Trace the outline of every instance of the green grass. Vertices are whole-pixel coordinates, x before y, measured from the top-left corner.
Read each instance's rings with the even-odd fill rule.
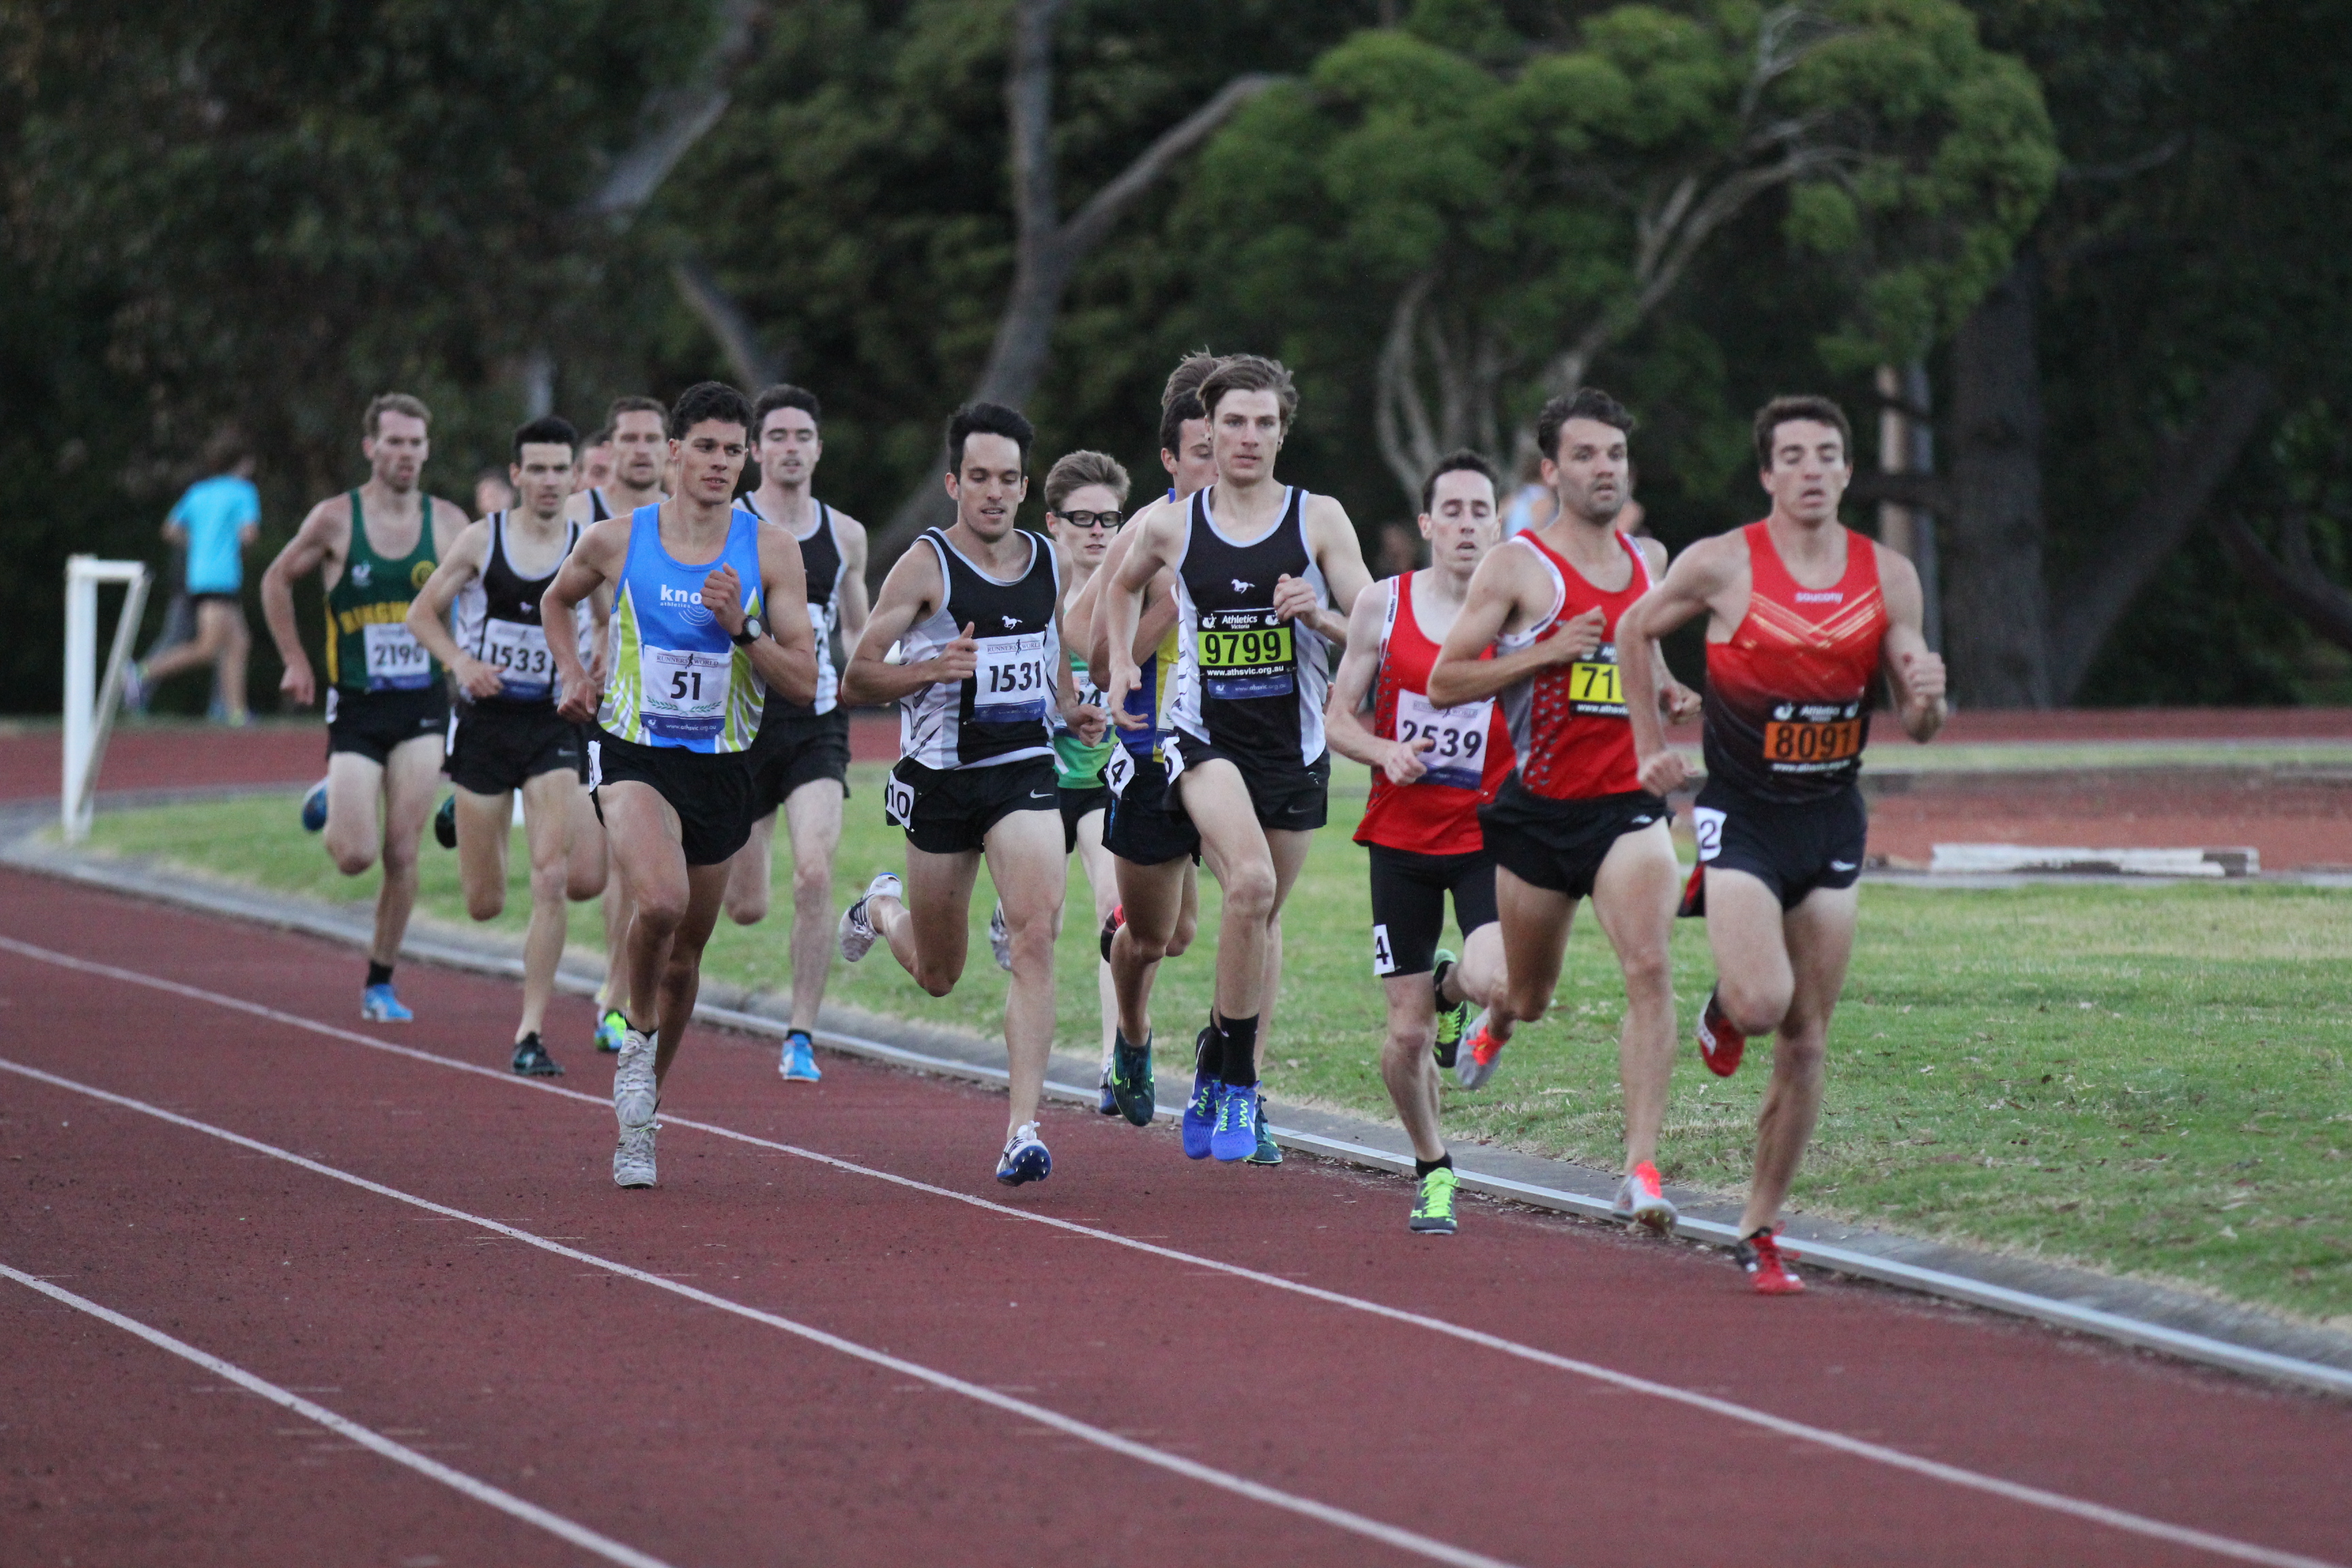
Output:
[[[2324,889],[2246,886],[2043,886],[1987,892],[1865,886],[1861,939],[1832,1036],[1827,1112],[1792,1201],[1806,1211],[2164,1279],[2352,1327],[2352,900]],[[1268,1089],[1280,1097],[1387,1116],[1375,1063],[1381,1001],[1370,972],[1362,854],[1346,837],[1362,802],[1361,771],[1341,768],[1332,815],[1289,906],[1283,991],[1270,1040]],[[1588,919],[1574,933],[1558,1010],[1520,1035],[1496,1079],[1477,1095],[1446,1091],[1452,1132],[1611,1167],[1621,1137],[1613,1043],[1622,994],[1607,948]],[[92,847],[342,903],[372,899],[373,878],[345,881],[295,824],[291,795],[100,816]],[[1686,1051],[1679,1060],[1662,1163],[1669,1179],[1730,1193],[1743,1184],[1761,1070],[1717,1081]],[[877,1012],[994,1033],[1004,996],[981,928],[992,896],[984,877],[975,900],[973,962],[955,996],[929,999],[884,955],[834,973],[833,997]],[[1063,1047],[1098,1050],[1090,905],[1075,869],[1060,962]],[[881,825],[877,768],[859,768],[840,861],[841,900],[876,869],[902,863],[899,837]],[[759,928],[721,927],[708,961],[712,974],[778,990],[788,981],[787,909]],[[1168,1041],[1187,1040],[1207,1007],[1212,936],[1164,970],[1155,1015]],[[1681,921],[1675,947],[1685,1021],[1711,982],[1703,930]],[[427,843],[424,907],[443,920],[461,921],[454,860]],[[590,950],[599,940],[593,906],[578,908],[572,933]],[[520,881],[500,928],[520,931],[526,898]],[[1213,933],[1217,894],[1203,879],[1203,932]]]

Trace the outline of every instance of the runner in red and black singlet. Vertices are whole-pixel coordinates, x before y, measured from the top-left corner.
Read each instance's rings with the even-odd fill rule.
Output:
[[[1874,689],[1883,673],[1903,728],[1919,742],[1933,738],[1945,718],[1943,664],[1922,637],[1923,601],[1916,572],[1905,557],[1839,525],[1837,507],[1851,474],[1851,427],[1836,404],[1821,397],[1777,398],[1758,415],[1755,435],[1761,480],[1774,504],[1767,520],[1694,546],[1622,625],[1627,647],[1643,648],[1702,612],[1708,614],[1706,782],[1694,814],[1701,865],[1687,904],[1706,912],[1718,980],[1697,1025],[1702,1057],[1718,1075],[1737,1070],[1748,1037],[1778,1034],[1738,1256],[1760,1292],[1780,1294],[1802,1289],[1775,1246],[1775,1226],[1820,1110],[1827,1029],[1851,952],[1867,822],[1857,783]],[[1643,784],[1663,792],[1681,784],[1687,769],[1639,704],[1647,694],[1646,666],[1626,679]]]
[[[1484,1084],[1517,1025],[1540,1017],[1553,1001],[1576,903],[1589,895],[1623,971],[1628,1005],[1619,1053],[1626,1117],[1625,1173],[1615,1212],[1664,1232],[1675,1219],[1654,1163],[1671,1076],[1675,1022],[1667,953],[1677,872],[1665,801],[1640,785],[1617,626],[1664,570],[1663,547],[1622,534],[1615,525],[1628,494],[1630,414],[1604,393],[1588,388],[1547,403],[1538,421],[1543,476],[1560,503],[1552,522],[1497,547],[1481,566],[1430,679],[1432,700],[1455,702],[1497,695],[1510,723],[1517,765],[1480,817],[1497,870],[1498,911],[1508,979],[1454,1065],[1465,1088]],[[1677,714],[1696,707],[1696,695],[1668,680],[1662,690]],[[1657,670],[1646,665],[1648,702],[1659,701]]]
[[[1374,769],[1369,804],[1355,836],[1370,857],[1373,969],[1386,992],[1387,1028],[1381,1062],[1381,1075],[1414,1147],[1421,1189],[1408,1226],[1416,1232],[1453,1233],[1454,1174],[1439,1128],[1439,1067],[1452,1065],[1473,1005],[1488,1005],[1501,982],[1504,952],[1496,912],[1495,866],[1477,817],[1511,771],[1511,736],[1495,698],[1440,710],[1427,697],[1428,676],[1478,567],[1497,537],[1493,470],[1475,453],[1458,452],[1442,460],[1424,484],[1419,529],[1431,544],[1432,566],[1377,584],[1359,597],[1349,626],[1348,651],[1335,677],[1325,721],[1332,749]],[[1448,894],[1465,942],[1460,956],[1439,948]],[[1368,731],[1360,715],[1369,695],[1371,722]]]

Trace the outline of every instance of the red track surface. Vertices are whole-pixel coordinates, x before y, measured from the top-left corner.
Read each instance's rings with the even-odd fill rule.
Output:
[[[1475,1203],[1452,1240],[1407,1236],[1404,1184],[1298,1160],[1277,1172],[1189,1164],[1169,1134],[1054,1110],[1055,1177],[1009,1194],[990,1180],[1002,1098],[831,1057],[821,1087],[781,1086],[767,1046],[706,1031],[689,1040],[663,1109],[866,1166],[866,1174],[670,1124],[655,1192],[613,1188],[609,1108],[437,1063],[502,1064],[516,996],[504,983],[412,967],[402,984],[422,1021],[403,1030],[355,1024],[359,961],[342,950],[15,876],[0,876],[0,936],[240,998],[435,1055],[429,1063],[0,948],[0,1058],[154,1105],[397,1189],[824,1331],[1291,1494],[1511,1563],[2190,1563],[2227,1558],[1969,1488],[1208,1266],[1238,1265],[2007,1480],[2272,1549],[2339,1560],[2352,1539],[2352,1410],[1827,1279],[1800,1301],[1759,1300],[1717,1256]],[[587,1527],[671,1563],[1363,1563],[1430,1560],[1283,1507],[1244,1499],[794,1334],[73,1090],[0,1072],[1,1261],[151,1325]],[[9,1563],[551,1563],[586,1560],[575,1548],[320,1430],[114,1327],[0,1279],[0,1497]],[[603,1062],[574,1044],[562,1088],[603,1094]],[[1161,1257],[1023,1216],[1050,1216],[1184,1254]],[[555,1037],[585,1039],[585,1005],[558,999]]]

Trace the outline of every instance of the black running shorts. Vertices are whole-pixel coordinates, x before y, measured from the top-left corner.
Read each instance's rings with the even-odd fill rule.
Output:
[[[837,707],[822,715],[785,714],[770,717],[763,723],[746,754],[751,773],[752,815],[755,820],[778,808],[796,790],[815,781],[831,780],[838,785],[845,799],[849,795],[846,775],[851,756],[848,710]]]
[[[1516,773],[1506,779],[1495,801],[1478,809],[1486,847],[1498,865],[1532,886],[1581,899],[1590,896],[1603,860],[1621,836],[1669,819],[1668,806],[1659,796],[1642,791],[1580,799],[1554,800],[1525,790]]]
[[[1156,866],[1186,857],[1199,862],[1201,837],[1190,819],[1167,810],[1168,788],[1164,764],[1147,756],[1133,760],[1132,773],[1122,793],[1113,796],[1105,826],[1105,845],[1116,856],[1138,866]]]
[[[1700,862],[1705,868],[1739,871],[1756,877],[1773,891],[1784,910],[1792,910],[1815,889],[1843,889],[1857,882],[1866,850],[1867,812],[1858,786],[1822,800],[1790,805],[1760,801],[1712,779],[1699,792],[1693,814]]]
[[[1057,778],[1049,754],[999,765],[936,770],[903,760],[894,768],[885,786],[886,822],[903,827],[912,847],[936,855],[983,850],[986,833],[1006,816],[1024,810],[1059,811]]]
[[[1312,763],[1300,763],[1289,753],[1271,758],[1262,754],[1224,749],[1183,731],[1170,734],[1163,742],[1170,782],[1167,808],[1171,815],[1184,815],[1180,781],[1183,771],[1220,759],[1232,763],[1240,773],[1261,826],[1269,830],[1312,831],[1327,823],[1330,758],[1328,750]]]
[[[678,816],[681,828],[680,842],[688,867],[715,865],[730,859],[749,838],[751,824],[751,775],[742,752],[697,752],[678,747],[646,747],[597,730],[589,742],[592,796],[602,822],[604,809],[598,794],[604,786],[626,782],[645,783],[654,788]]]
[[[1058,786],[1059,806],[1065,831],[1065,857],[1075,852],[1077,843],[1077,829],[1079,822],[1091,812],[1108,810],[1115,797],[1107,786],[1097,784],[1087,788],[1074,789],[1065,786]]]
[[[520,787],[529,780],[547,772],[566,771],[578,777],[584,757],[579,725],[560,717],[551,706],[541,709],[502,709],[459,703],[453,715],[450,744],[445,772],[456,786],[478,795],[499,795]]]
[[[1465,936],[1497,919],[1495,882],[1496,861],[1490,850],[1447,856],[1427,855],[1369,844],[1373,968],[1376,977],[1431,973],[1443,931],[1445,897],[1452,894],[1457,927]]]
[[[383,765],[394,747],[428,736],[441,741],[448,724],[449,704],[445,686],[437,679],[425,687],[366,692],[330,687],[325,699],[329,756],[351,752]]]

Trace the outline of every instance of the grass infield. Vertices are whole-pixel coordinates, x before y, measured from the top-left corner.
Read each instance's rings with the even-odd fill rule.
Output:
[[[1791,1202],[1807,1212],[2161,1279],[2352,1328],[2352,1012],[2343,979],[2352,960],[2352,901],[2336,890],[2259,884],[2131,888],[2098,884],[1965,891],[1865,885],[1859,946],[1832,1036],[1826,1112]],[[1376,1066],[1381,996],[1370,975],[1363,852],[1347,837],[1363,804],[1363,772],[1343,764],[1335,778],[1331,816],[1286,912],[1285,978],[1269,1043],[1269,1092],[1388,1119]],[[1622,994],[1605,941],[1588,915],[1580,918],[1555,1013],[1520,1032],[1495,1080],[1474,1095],[1447,1085],[1449,1132],[1613,1169],[1621,1153],[1614,1040]],[[376,879],[343,879],[297,822],[291,795],[100,816],[92,848],[343,904],[371,900]],[[1763,1063],[1719,1081],[1686,1048],[1678,1060],[1661,1163],[1667,1179],[1731,1194],[1743,1185]],[[971,962],[955,995],[934,1002],[879,951],[856,967],[835,964],[832,996],[878,1012],[996,1033],[1006,979],[990,962],[983,928],[993,894],[983,873],[974,905]],[[1207,1011],[1217,894],[1203,877],[1202,944],[1164,968],[1156,1004],[1163,1088],[1183,1076],[1183,1048]],[[789,986],[790,857],[779,833],[776,914],[754,929],[722,923],[709,950],[708,973],[775,991]],[[1059,964],[1061,1046],[1099,1051],[1091,904],[1075,868]],[[879,767],[856,768],[838,870],[837,908],[878,868],[903,868],[902,837],[881,822]],[[1685,921],[1675,933],[1676,985],[1685,1026],[1712,981],[1704,930]],[[442,921],[463,923],[455,859],[426,838],[421,908]],[[528,901],[518,835],[514,887],[499,929],[520,932]],[[572,940],[593,952],[602,941],[594,905],[574,907]],[[556,1055],[582,1065],[586,1041],[553,1041]]]

